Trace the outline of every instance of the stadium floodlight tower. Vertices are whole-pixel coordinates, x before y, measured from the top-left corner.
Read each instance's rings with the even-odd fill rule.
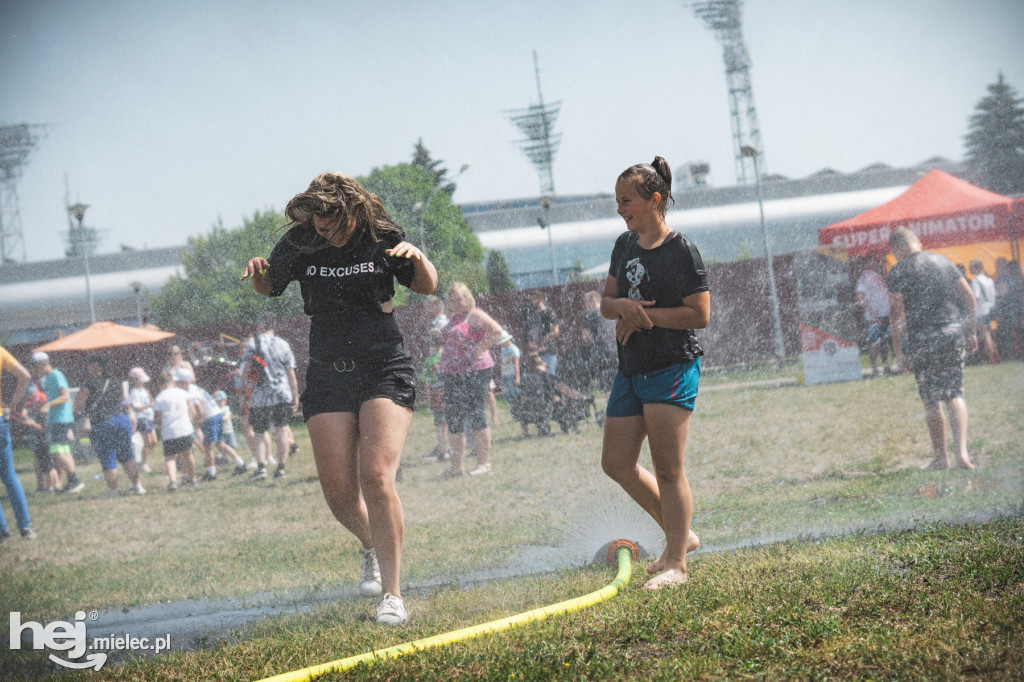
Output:
[[[750,156],[743,156],[742,149],[749,146],[757,150],[760,158],[759,169],[761,173],[766,172],[764,156],[750,78],[750,58],[743,40],[741,22],[741,12],[742,0],[712,0],[704,2],[698,2],[693,5],[694,13],[706,23],[723,45],[723,55],[726,71],[737,182],[742,185],[753,183],[757,170]]]
[[[533,53],[538,99],[538,103],[527,108],[508,112],[509,118],[528,138],[518,143],[521,150],[536,167],[540,176],[541,192],[540,203],[544,211],[544,217],[537,219],[540,227],[547,230],[553,280],[553,284],[558,284],[558,274],[553,245],[553,239],[549,216],[549,210],[554,198],[554,187],[552,166],[554,156],[562,135],[552,132],[561,106],[561,101],[545,105],[542,94],[537,54],[535,49]]]
[[[0,127],[0,263],[15,261],[15,254],[20,248],[21,262],[26,260],[25,247],[21,225],[18,197],[16,189],[17,181],[21,176],[22,168],[38,139],[31,129],[35,128],[27,123]]]

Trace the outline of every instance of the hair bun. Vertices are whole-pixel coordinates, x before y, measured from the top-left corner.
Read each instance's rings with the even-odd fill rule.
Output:
[[[651,164],[658,174],[660,176],[664,179],[670,189],[672,185],[672,174],[671,169],[666,159],[661,156],[656,156]]]

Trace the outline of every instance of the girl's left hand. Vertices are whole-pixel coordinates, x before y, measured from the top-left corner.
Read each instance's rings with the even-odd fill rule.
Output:
[[[406,241],[401,241],[394,248],[386,250],[385,252],[388,256],[410,258],[421,261],[425,258],[423,252],[417,247],[411,243]]]

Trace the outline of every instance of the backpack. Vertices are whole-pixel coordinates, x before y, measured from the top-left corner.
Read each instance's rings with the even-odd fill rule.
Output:
[[[258,334],[254,336],[255,344],[255,350],[246,358],[248,365],[250,382],[257,386],[263,386],[269,382],[268,365],[266,358],[261,348],[260,335]]]

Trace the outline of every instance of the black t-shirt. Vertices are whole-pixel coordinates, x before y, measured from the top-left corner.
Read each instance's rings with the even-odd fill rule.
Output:
[[[927,251],[918,251],[900,260],[891,270],[886,281],[890,293],[902,294],[906,319],[908,340],[913,345],[918,345],[935,336],[950,336],[962,334],[962,315],[956,303],[956,284],[963,277],[950,261],[944,257]]]
[[[414,276],[412,259],[388,256],[384,253],[406,238],[401,229],[381,232],[377,243],[367,231],[341,247],[332,246],[308,223],[291,228],[277,243],[268,259],[272,296],[281,295],[292,280],[299,281],[305,313],[311,317],[310,356],[323,360],[361,355],[372,349],[402,343],[402,337],[392,314],[381,311],[380,305],[394,297],[394,279],[408,288]]]
[[[83,384],[83,388],[89,391],[84,408],[85,413],[93,425],[99,424],[123,412],[121,402],[122,398],[120,382],[108,376],[90,376]]]
[[[619,297],[637,300],[655,301],[654,308],[673,308],[681,306],[684,298],[709,289],[704,264],[696,246],[680,233],[671,232],[659,246],[653,249],[645,249],[639,246],[637,233],[625,232],[617,238],[611,257],[609,275],[615,278]],[[633,334],[626,346],[618,344],[619,368],[624,376],[653,372],[674,365],[692,361],[703,353],[692,330],[676,330],[656,327]]]
[[[539,309],[529,305],[522,309],[522,317],[523,331],[529,343],[538,343],[551,332],[552,328],[558,324],[554,311],[549,308]],[[537,350],[541,353],[547,353],[555,350],[554,345],[550,343],[543,343]]]

